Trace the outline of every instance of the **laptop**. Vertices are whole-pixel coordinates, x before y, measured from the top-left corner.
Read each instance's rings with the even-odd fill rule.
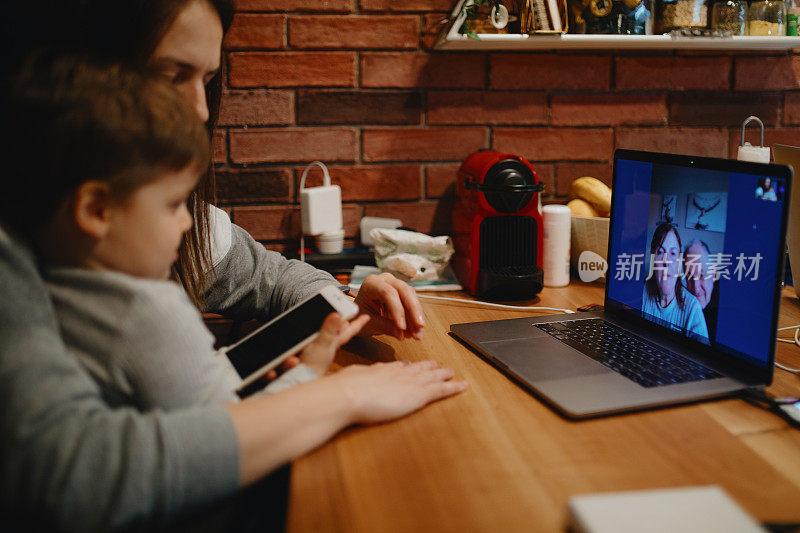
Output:
[[[787,230],[787,242],[789,262],[795,292],[800,298],[800,188],[796,188],[792,190],[790,202],[789,220]],[[800,147],[776,144],[772,146],[774,163],[790,166],[796,175],[798,169],[800,169]]]
[[[762,387],[771,384],[784,258],[784,243],[793,170],[786,166],[619,149],[615,151],[605,299],[602,311],[450,325],[451,333],[507,375],[569,418],[585,418],[724,396],[749,387]]]

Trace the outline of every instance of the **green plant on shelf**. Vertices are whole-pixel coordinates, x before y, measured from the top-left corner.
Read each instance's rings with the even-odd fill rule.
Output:
[[[493,13],[503,5],[501,0],[466,0],[462,6],[461,13],[465,13],[465,19],[458,31],[471,39],[480,40],[477,33],[473,28],[473,24],[477,19],[482,7],[486,9],[489,14]]]

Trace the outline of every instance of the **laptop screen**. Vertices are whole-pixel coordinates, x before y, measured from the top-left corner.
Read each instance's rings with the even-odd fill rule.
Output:
[[[613,195],[607,282],[607,306],[633,314],[740,359],[746,363],[767,367],[771,363],[781,280],[786,212],[791,174],[785,167],[733,161],[619,150],[615,155]]]

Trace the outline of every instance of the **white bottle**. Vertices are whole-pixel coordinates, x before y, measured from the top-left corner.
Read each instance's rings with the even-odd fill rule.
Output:
[[[564,205],[548,205],[543,208],[543,227],[544,239],[543,264],[544,286],[559,287],[568,285],[570,280],[570,247],[571,213],[569,208]]]

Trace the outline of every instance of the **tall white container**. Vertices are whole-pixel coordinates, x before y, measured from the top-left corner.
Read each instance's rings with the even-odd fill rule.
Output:
[[[544,286],[559,287],[568,285],[570,280],[570,245],[571,213],[569,208],[564,205],[548,205],[543,208],[543,226],[544,239],[543,264]]]

